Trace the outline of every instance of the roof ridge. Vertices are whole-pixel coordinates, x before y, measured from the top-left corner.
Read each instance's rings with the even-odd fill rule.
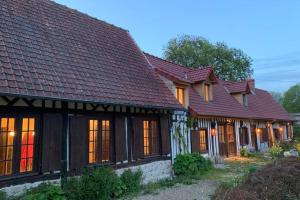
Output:
[[[78,9],[71,8],[66,5],[55,2],[57,1],[51,0],[44,0],[42,1],[49,2],[50,2],[57,5],[58,6],[59,6],[64,9],[65,9],[70,12],[78,14],[84,17],[88,17],[89,18],[97,21],[101,23],[104,23],[108,25],[122,30],[123,31],[129,32],[129,30],[123,28],[115,25],[111,23],[105,21],[97,18],[97,17],[89,15],[90,14],[85,13],[82,11],[76,10]],[[33,0],[35,1],[37,0]],[[42,0],[38,0],[40,1]]]

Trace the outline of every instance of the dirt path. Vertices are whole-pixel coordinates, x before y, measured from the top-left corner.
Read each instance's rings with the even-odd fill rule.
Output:
[[[189,185],[184,185],[180,184],[173,187],[157,191],[157,194],[151,194],[139,196],[133,199],[136,200],[208,200],[210,199],[210,195],[212,195],[217,187],[217,183],[216,181],[208,180],[202,180],[197,183]]]

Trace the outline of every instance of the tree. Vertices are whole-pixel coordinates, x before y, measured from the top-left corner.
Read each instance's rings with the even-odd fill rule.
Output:
[[[270,93],[273,97],[275,101],[279,103],[281,106],[283,102],[283,97],[282,93],[270,91]]]
[[[222,42],[218,42],[215,44],[210,43],[209,41],[201,37],[190,36],[188,35],[184,35],[176,38],[171,39],[168,43],[164,50],[164,57],[168,60],[188,67],[197,68],[201,68],[209,66],[213,67],[217,76],[225,80],[236,81],[241,80],[245,80],[253,74],[252,63],[252,59],[243,52],[242,50],[234,48],[229,48],[226,44]]]
[[[286,110],[291,113],[295,113],[300,112],[300,84],[297,84],[289,88],[287,92],[285,92],[283,100],[283,105]]]

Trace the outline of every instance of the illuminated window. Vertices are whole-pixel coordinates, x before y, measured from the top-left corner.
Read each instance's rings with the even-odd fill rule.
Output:
[[[185,98],[184,93],[184,89],[182,88],[178,88],[177,86],[176,91],[176,98],[183,106],[185,102],[184,100]]]
[[[157,121],[153,120],[144,120],[143,123],[143,150],[144,156],[151,156],[158,155],[159,153],[159,139]]]
[[[110,151],[109,152],[110,146],[110,121],[108,120],[102,120],[102,162],[106,162],[109,161],[109,157]]]
[[[29,172],[32,171],[33,167],[34,144],[35,132],[35,119],[33,118],[23,118],[22,121],[22,130],[21,149],[21,154],[20,171],[21,173],[25,172]]]
[[[209,84],[205,84],[204,87],[205,92],[204,93],[204,97],[205,101],[209,101],[210,99],[210,85]]]
[[[15,127],[15,119],[13,118],[1,118],[1,122],[0,139],[0,175],[8,175],[12,174],[12,166],[13,154],[14,147]]]
[[[98,121],[96,120],[90,120],[89,123],[89,163],[95,163],[96,161],[97,144],[98,136],[97,138],[98,132]]]
[[[89,163],[91,164],[99,162],[108,162],[110,159],[110,130],[111,132],[110,125],[110,120],[89,120]],[[100,153],[97,152],[102,152]]]
[[[218,125],[218,138],[219,142],[224,143],[225,141],[225,139],[224,126],[220,125],[219,127]]]
[[[200,146],[200,152],[202,153],[206,153],[208,150],[207,139],[208,141],[207,131],[205,130],[200,130],[199,132],[199,136],[200,142],[199,140]]]
[[[228,142],[234,142],[235,141],[234,136],[234,130],[232,125],[227,125],[227,132]]]

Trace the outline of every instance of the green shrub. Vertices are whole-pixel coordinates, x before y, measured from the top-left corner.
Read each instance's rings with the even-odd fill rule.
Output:
[[[7,198],[6,193],[0,190],[0,200],[6,200]]]
[[[283,149],[278,145],[277,144],[273,145],[273,146],[270,150],[271,157],[274,158],[282,157],[283,153]]]
[[[93,200],[106,200],[115,198],[120,197],[125,189],[125,187],[122,183],[121,180],[114,171],[110,168],[106,168],[102,167],[104,168],[99,168],[91,170],[86,170],[81,177],[77,178],[72,178],[64,180],[63,189],[65,193],[68,200],[82,200],[86,199]]]
[[[143,171],[139,170],[135,172],[134,172],[131,170],[125,170],[121,176],[120,178],[122,183],[124,187],[124,193],[128,194],[129,193],[135,193],[139,191],[140,191],[141,187],[142,177],[142,172]]]
[[[240,152],[241,157],[248,157],[248,152],[247,148],[242,148],[241,147]]]
[[[280,146],[283,150],[284,151],[288,151],[293,148],[293,144],[294,145],[292,141],[286,141],[282,143],[281,142]]]
[[[23,195],[19,197],[19,199],[26,200],[64,200],[66,199],[64,193],[61,188],[61,187],[49,184],[42,184],[38,186],[38,187],[30,189]]]
[[[298,152],[300,155],[300,142],[298,140],[294,145],[294,147]]]
[[[205,172],[212,168],[212,162],[209,160],[204,158],[204,157],[197,153],[194,153],[190,154],[178,155],[175,159],[174,165],[173,166],[174,172],[176,176],[182,176],[180,175],[187,176],[193,176],[197,174]]]
[[[252,174],[256,172],[257,170],[257,166],[253,165],[250,165],[248,168],[248,174]]]

